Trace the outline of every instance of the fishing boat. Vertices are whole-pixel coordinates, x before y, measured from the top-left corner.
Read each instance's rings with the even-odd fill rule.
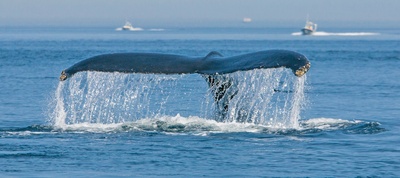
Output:
[[[301,29],[302,35],[312,35],[317,29],[317,24],[314,23],[308,20],[308,17],[305,25],[304,28]]]
[[[249,23],[253,21],[252,20],[251,18],[243,18],[243,22],[245,23]]]
[[[122,30],[131,30],[135,28],[131,25],[131,23],[130,22],[126,21],[125,25],[122,27]]]
[[[140,31],[144,29],[137,27],[136,28],[132,26],[132,24],[130,22],[126,21],[125,25],[120,28],[115,29],[118,31],[122,30],[127,31]]]

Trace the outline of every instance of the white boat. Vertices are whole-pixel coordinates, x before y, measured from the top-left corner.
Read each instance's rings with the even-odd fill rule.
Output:
[[[312,33],[314,33],[317,29],[317,24],[314,23],[308,20],[308,17],[305,25],[304,28],[301,29],[302,35],[312,35]]]
[[[126,21],[125,25],[121,28],[124,30],[129,30],[133,29],[133,27],[130,22]]]
[[[243,18],[243,22],[245,23],[249,23],[253,21],[252,20],[251,18]]]
[[[119,31],[119,30],[134,31],[140,31],[144,29],[140,28],[136,27],[136,28],[132,26],[132,24],[130,22],[126,21],[125,25],[121,28],[120,28],[115,29]]]

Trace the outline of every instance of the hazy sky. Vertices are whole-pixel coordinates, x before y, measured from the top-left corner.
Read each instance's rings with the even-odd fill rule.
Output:
[[[303,25],[308,13],[311,20],[319,23],[344,24],[349,25],[353,24],[372,25],[376,23],[393,25],[400,24],[400,0],[0,0],[0,26],[14,26],[18,25],[27,26],[108,26],[123,25],[126,19],[134,23],[132,24],[144,27],[149,26],[153,27],[176,26],[233,26],[241,24],[244,17],[250,17],[254,21],[250,24],[267,25],[269,23],[276,23],[276,25],[285,25],[294,23]]]

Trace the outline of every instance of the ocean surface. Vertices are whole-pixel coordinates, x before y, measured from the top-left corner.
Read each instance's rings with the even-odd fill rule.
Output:
[[[183,28],[145,29],[141,31],[118,31],[113,28],[80,28],[0,27],[0,177],[359,177],[400,177],[400,30],[387,28],[356,29],[327,29],[312,36],[300,36],[298,29],[282,28]],[[100,54],[124,52],[142,52],[175,54],[191,56],[205,56],[212,51],[217,51],[226,57],[269,49],[283,49],[296,51],[307,56],[311,63],[311,69],[305,76],[297,78],[286,68],[256,70],[229,74],[239,91],[231,103],[226,120],[216,120],[218,113],[208,86],[203,77],[197,74],[175,75],[132,74],[90,72],[81,72],[64,82],[58,81],[61,71],[82,60]]]

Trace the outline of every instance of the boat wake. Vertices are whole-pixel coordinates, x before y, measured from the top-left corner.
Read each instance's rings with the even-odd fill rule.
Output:
[[[350,32],[336,33],[328,32],[319,31],[312,33],[311,36],[369,36],[380,35],[380,33],[364,32]],[[300,36],[303,34],[300,32],[295,32],[290,35],[296,36]]]
[[[139,28],[132,28],[125,30],[122,28],[117,28],[114,30],[119,31],[142,31],[145,29]]]
[[[160,31],[165,31],[165,29],[161,28],[151,28],[153,29],[149,29],[149,31],[159,32]]]
[[[140,28],[131,28],[127,30],[125,30],[122,28],[116,28],[115,31],[147,31],[156,32],[160,32],[165,31],[165,29],[159,28],[146,29]]]

